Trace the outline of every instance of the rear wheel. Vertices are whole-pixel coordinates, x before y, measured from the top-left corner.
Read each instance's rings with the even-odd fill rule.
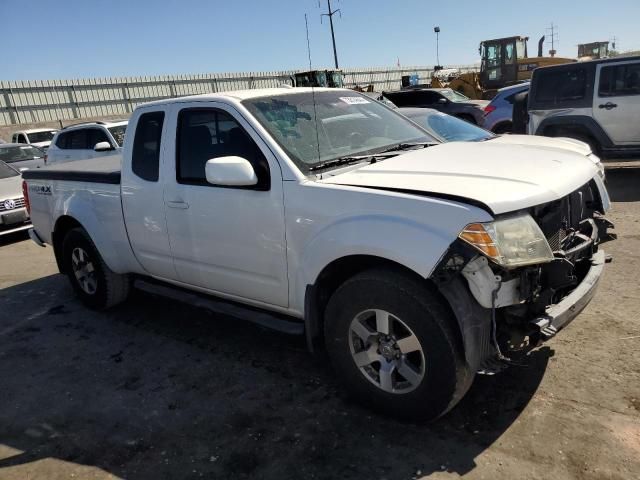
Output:
[[[106,265],[92,241],[84,229],[80,228],[74,228],[68,232],[63,241],[63,265],[72,286],[78,296],[85,305],[94,309],[106,309],[124,301],[128,296],[130,288],[130,279],[128,275],[116,274]]]
[[[358,400],[385,414],[412,420],[432,420],[445,413],[460,400],[471,384],[473,376],[465,364],[459,339],[454,329],[455,321],[443,303],[427,286],[405,274],[388,270],[374,269],[359,274],[348,280],[335,291],[328,304],[325,315],[325,336],[327,349],[337,375],[351,394]]]
[[[504,134],[511,133],[512,131],[512,124],[509,122],[503,122],[505,123],[498,124],[493,130],[494,133],[500,135],[500,134]]]

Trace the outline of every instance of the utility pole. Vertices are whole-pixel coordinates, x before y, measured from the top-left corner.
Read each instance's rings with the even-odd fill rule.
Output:
[[[557,52],[555,46],[555,45],[558,41],[557,25],[554,25],[552,21],[551,23],[551,27],[546,29],[548,30],[546,31],[550,31],[551,43],[551,48],[549,52],[550,56],[554,57]]]
[[[327,0],[328,9],[328,13],[321,14],[321,20],[322,22],[322,17],[327,16],[329,17],[331,33],[332,38],[333,50],[334,56],[335,68],[338,69],[338,60],[336,46],[334,31],[333,22],[332,18],[335,13],[340,13],[341,17],[341,9],[332,10],[331,5],[331,0]]]
[[[441,27],[437,26],[435,28],[434,26],[434,31],[436,34],[436,50],[437,60],[437,64],[438,68],[440,66],[439,57],[439,38],[440,28]]]

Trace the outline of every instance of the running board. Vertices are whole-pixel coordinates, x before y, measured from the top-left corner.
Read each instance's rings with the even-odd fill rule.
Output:
[[[304,331],[304,325],[303,321],[288,320],[286,316],[268,312],[245,306],[239,303],[222,300],[216,297],[210,296],[163,284],[138,279],[134,282],[136,288],[150,294],[165,297],[219,314],[225,315],[250,322],[288,335],[302,335]]]

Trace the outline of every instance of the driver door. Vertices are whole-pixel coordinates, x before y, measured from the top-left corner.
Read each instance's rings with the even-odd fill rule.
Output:
[[[235,109],[224,104],[192,102],[176,104],[171,116],[176,134],[169,141],[173,143],[165,152],[170,157],[163,164],[172,171],[167,171],[164,201],[171,251],[179,281],[232,297],[243,298],[284,307],[288,306],[288,286],[282,177],[277,160],[253,129]],[[205,167],[207,160],[225,156],[240,156],[250,161],[258,178],[258,184],[250,187],[215,186],[206,182]]]

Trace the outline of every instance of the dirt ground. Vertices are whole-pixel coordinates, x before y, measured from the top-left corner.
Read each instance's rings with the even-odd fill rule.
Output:
[[[325,361],[308,355],[302,338],[270,332],[255,325],[222,317],[177,302],[137,292],[128,303],[108,313],[91,313],[76,301],[65,278],[57,274],[51,248],[41,249],[21,235],[0,241],[0,479],[126,478],[135,479],[247,478],[290,479],[411,479],[415,478],[526,479],[640,479],[640,172],[628,169],[608,172],[614,208],[610,216],[616,224],[619,239],[604,246],[614,256],[594,301],[567,329],[529,356],[528,364],[491,377],[478,377],[465,399],[450,414],[431,425],[408,424],[377,416],[348,401],[338,387]]]

